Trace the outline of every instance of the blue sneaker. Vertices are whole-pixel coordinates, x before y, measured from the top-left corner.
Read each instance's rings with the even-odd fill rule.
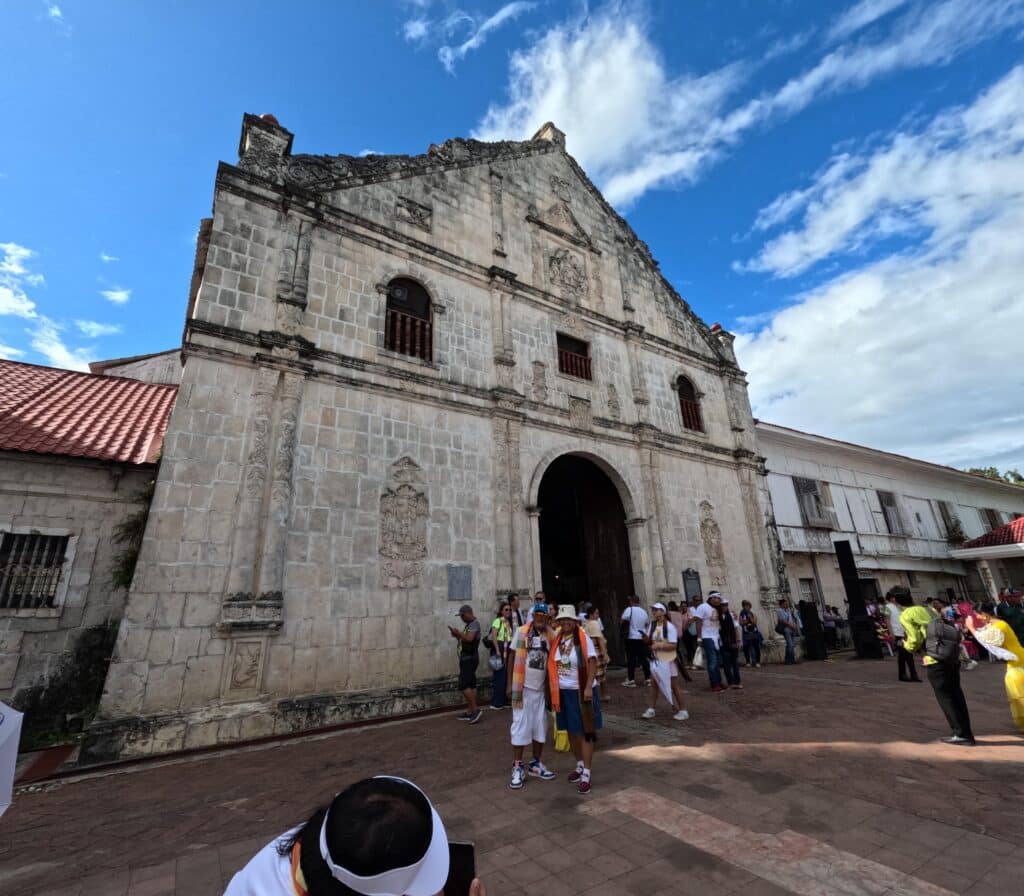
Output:
[[[513,768],[511,779],[509,784],[509,788],[515,790],[522,789],[524,785],[524,770],[521,764],[517,764]]]
[[[552,780],[556,778],[556,774],[547,769],[538,759],[532,759],[529,765],[529,775],[535,777],[541,778],[543,780]]]

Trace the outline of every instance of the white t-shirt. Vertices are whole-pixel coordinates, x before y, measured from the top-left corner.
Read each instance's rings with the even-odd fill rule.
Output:
[[[720,644],[720,622],[717,610],[708,603],[705,602],[693,609],[692,614],[695,618],[700,619],[702,624],[700,637],[703,639],[710,639],[714,642],[716,646]]]
[[[224,896],[294,896],[291,875],[291,855],[280,856],[277,851],[278,843],[292,834],[297,828],[283,834],[264,847],[239,871],[233,876],[225,891]]]
[[[676,658],[678,637],[678,632],[674,624],[666,620],[664,626],[654,621],[647,629],[652,641],[651,647],[656,658],[665,662],[670,662]]]
[[[902,638],[906,636],[906,632],[900,620],[900,616],[904,608],[896,604],[889,604],[888,609],[890,630],[893,636]]]
[[[628,640],[638,640],[642,638],[645,632],[649,619],[648,614],[641,607],[633,606],[626,608],[621,617],[621,621],[629,621],[629,631],[627,637]]]
[[[524,688],[532,690],[543,690],[547,674],[548,639],[544,636],[536,633],[532,633],[528,645],[524,644],[523,629],[517,629],[512,638],[510,646],[513,651],[527,647],[527,658],[523,684]]]
[[[579,690],[578,658],[574,643],[571,638],[567,643],[560,638],[552,645],[552,649],[557,651],[556,665],[560,689]],[[593,642],[585,632],[580,631],[580,636],[585,648],[585,652],[588,657],[596,655]],[[567,644],[568,650],[562,648]]]

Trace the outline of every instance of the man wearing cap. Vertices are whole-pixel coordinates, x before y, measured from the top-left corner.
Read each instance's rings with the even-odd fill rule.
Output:
[[[541,757],[546,738],[548,707],[550,703],[547,663],[552,643],[558,635],[549,625],[549,612],[546,604],[540,603],[532,607],[532,621],[514,631],[509,648],[513,674],[508,678],[507,693],[513,707],[511,733],[514,758],[510,789],[517,790],[523,788],[526,774],[544,780],[553,780],[556,776],[544,766]],[[532,744],[532,756],[528,770],[523,767],[523,757],[526,746]]]
[[[477,705],[477,690],[476,673],[479,662],[478,650],[481,637],[480,623],[476,618],[471,605],[466,604],[461,607],[458,614],[464,626],[461,631],[453,626],[449,626],[450,635],[458,641],[457,649],[459,662],[459,677],[458,686],[467,700],[467,711],[456,717],[460,720],[475,724],[481,720],[482,712]]]
[[[560,628],[549,655],[547,667],[552,706],[556,711],[556,725],[568,733],[573,754],[577,760],[576,769],[566,778],[571,783],[576,783],[580,794],[589,794],[591,789],[591,765],[598,730],[602,727],[599,692],[595,683],[597,664],[595,648],[590,638],[578,625],[575,608],[571,604],[559,606],[556,621]]]
[[[537,591],[534,599],[534,603],[527,613],[526,621],[530,622],[536,609],[541,606],[548,608],[545,593],[542,591]]]
[[[697,639],[703,651],[710,684],[710,689],[715,692],[726,691],[721,682],[720,653],[720,632],[719,609],[721,602],[721,594],[718,590],[709,592],[707,601],[694,608],[693,613],[697,627]]]

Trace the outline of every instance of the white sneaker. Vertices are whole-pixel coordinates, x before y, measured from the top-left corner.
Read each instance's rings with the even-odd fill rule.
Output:
[[[623,682],[623,686],[629,688],[634,688],[638,685],[632,680],[628,679]]]
[[[978,662],[974,660],[970,660],[965,666],[965,671],[970,671],[974,669],[978,666]]]
[[[509,788],[515,790],[521,789],[524,785],[525,773],[525,768],[521,765],[515,765],[512,772],[511,780],[509,784]]]
[[[653,719],[656,714],[654,708],[648,708],[642,713],[642,718],[647,719]]]
[[[681,710],[674,714],[673,718],[678,721],[685,721],[689,719],[689,714],[687,710]]]

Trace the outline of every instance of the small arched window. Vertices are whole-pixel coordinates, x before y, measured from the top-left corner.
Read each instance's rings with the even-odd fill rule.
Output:
[[[408,278],[397,278],[388,283],[385,323],[385,334],[384,345],[387,350],[428,361],[432,360],[432,321],[430,296],[420,284]]]
[[[686,376],[680,376],[677,381],[676,387],[678,395],[683,424],[685,428],[692,431],[703,432],[704,430],[700,405],[700,397],[692,382]]]

